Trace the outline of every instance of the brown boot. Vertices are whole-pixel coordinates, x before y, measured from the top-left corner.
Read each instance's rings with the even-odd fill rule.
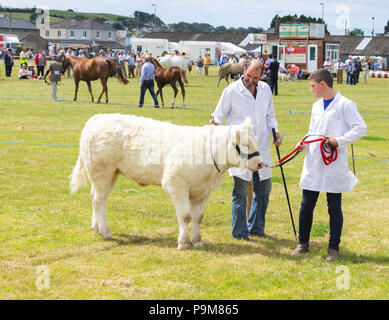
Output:
[[[299,243],[297,247],[291,254],[293,256],[294,256],[309,252],[309,243],[305,244],[303,243]]]
[[[326,260],[329,262],[336,260],[339,258],[339,250],[329,248],[328,250],[328,254]]]

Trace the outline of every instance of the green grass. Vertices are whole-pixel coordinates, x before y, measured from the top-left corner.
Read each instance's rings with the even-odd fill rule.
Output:
[[[4,64],[0,63],[0,141],[16,143],[0,145],[0,299],[389,299],[389,181],[388,118],[365,117],[369,136],[355,143],[356,170],[360,183],[343,197],[344,224],[340,260],[334,263],[325,262],[329,230],[325,195],[320,195],[315,212],[310,254],[299,257],[289,256],[296,244],[293,234],[279,169],[273,170],[273,186],[266,221],[266,232],[272,235],[273,239],[256,239],[248,243],[231,240],[231,201],[232,179],[226,174],[220,187],[210,195],[202,225],[203,248],[180,252],[176,250],[178,230],[174,209],[168,197],[160,187],[150,186],[143,189],[125,177],[120,178],[109,199],[107,213],[113,240],[105,241],[91,230],[91,204],[89,190],[85,189],[73,195],[69,194],[68,179],[78,155],[78,148],[70,145],[77,144],[84,124],[93,114],[117,112],[149,117],[178,124],[202,126],[206,124],[226,84],[222,82],[218,89],[215,68],[208,78],[197,76],[192,70],[187,87],[187,109],[153,109],[150,96],[146,95],[145,108],[136,109],[139,97],[138,78],[124,87],[115,78],[108,81],[110,101],[108,105],[91,103],[85,82],[80,84],[79,103],[71,102],[75,85],[71,79],[64,78],[59,87],[59,96],[64,95],[62,103],[51,102],[51,88],[40,81],[16,80],[16,67],[11,79],[4,79]],[[281,151],[288,152],[307,131],[310,117],[308,113],[289,114],[288,110],[309,112],[314,101],[307,81],[279,84],[279,95],[274,100],[280,132],[286,134]],[[364,114],[389,115],[388,80],[370,78],[368,84],[355,86],[337,85],[336,89],[357,103],[359,111]],[[301,155],[284,167],[296,225],[301,196],[298,186],[303,160]],[[50,289],[37,290],[36,267],[46,265],[50,272]],[[336,285],[338,266],[346,266],[350,272],[350,290],[338,290]],[[167,87],[164,91],[166,104],[171,102],[172,90]],[[101,83],[93,82],[94,97],[100,93]],[[180,93],[176,101],[181,105]]]

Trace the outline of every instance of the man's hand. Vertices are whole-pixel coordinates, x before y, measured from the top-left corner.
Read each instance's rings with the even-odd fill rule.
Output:
[[[332,149],[336,149],[334,148],[338,147],[338,143],[335,137],[330,135],[326,137],[329,139],[327,140],[326,145],[327,146]]]
[[[283,138],[282,137],[279,133],[276,133],[276,139],[277,140],[273,141],[273,145],[274,144],[278,147],[280,147],[282,143]]]

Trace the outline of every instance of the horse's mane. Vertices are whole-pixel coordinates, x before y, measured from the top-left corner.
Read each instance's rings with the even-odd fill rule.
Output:
[[[152,58],[153,63],[157,66],[161,68],[165,69],[161,64],[156,58]]]

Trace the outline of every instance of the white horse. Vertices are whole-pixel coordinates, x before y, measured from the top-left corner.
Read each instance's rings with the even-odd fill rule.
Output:
[[[192,60],[187,56],[177,56],[167,55],[165,56],[160,58],[159,61],[164,67],[168,68],[173,66],[177,66],[183,68],[184,70],[188,69],[190,72],[192,69]]]

